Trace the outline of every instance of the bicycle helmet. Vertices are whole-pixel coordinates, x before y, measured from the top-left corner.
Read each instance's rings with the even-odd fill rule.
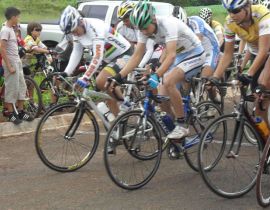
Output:
[[[263,0],[265,1],[261,2],[261,5],[263,5],[269,9],[270,9],[270,1],[268,0]]]
[[[251,2],[248,0],[222,0],[222,3],[225,8],[225,9],[230,10],[239,9],[237,8],[242,8]]]
[[[129,17],[129,16],[131,12],[135,6],[135,4],[131,1],[125,1],[123,2],[122,2],[117,11],[117,15],[118,19],[123,19],[127,17]]]
[[[64,9],[64,10],[61,16],[59,26],[60,24],[60,28],[65,34],[69,34],[70,33],[78,26],[81,19],[81,16],[79,12],[73,7],[69,5]]]
[[[130,16],[130,18],[131,24],[140,29],[145,29],[148,25],[152,23],[153,19],[153,17],[155,14],[155,10],[151,3],[147,1],[140,1],[134,8],[131,13]]]
[[[212,17],[212,10],[210,8],[204,7],[206,8],[202,8],[199,13],[199,17],[200,17],[204,20],[205,20],[206,23],[210,24]]]
[[[181,7],[179,7],[179,12],[177,18],[178,18],[185,23],[187,23],[187,14],[185,10]]]

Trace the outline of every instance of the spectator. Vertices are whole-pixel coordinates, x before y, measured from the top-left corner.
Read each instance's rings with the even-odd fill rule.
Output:
[[[2,62],[4,70],[5,82],[5,100],[9,113],[9,120],[15,124],[19,124],[23,121],[21,120],[30,121],[34,119],[23,110],[23,106],[25,98],[26,90],[26,86],[23,73],[22,64],[19,56],[18,49],[18,45],[16,35],[13,26],[18,24],[20,15],[20,11],[14,7],[10,7],[5,10],[5,16],[7,21],[5,26],[2,27],[1,31],[0,40],[1,48]],[[16,102],[18,106],[18,113],[16,110],[15,106]]]

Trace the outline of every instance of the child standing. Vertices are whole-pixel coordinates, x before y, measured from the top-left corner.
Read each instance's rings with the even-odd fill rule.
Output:
[[[17,25],[19,21],[20,11],[14,7],[10,7],[5,10],[5,16],[7,21],[4,27],[2,27],[0,37],[1,50],[2,60],[4,70],[5,82],[5,101],[7,105],[8,110],[10,114],[9,117],[9,121],[13,122],[14,124],[18,124],[22,122],[22,120],[29,121],[33,120],[33,118],[23,111],[23,106],[26,94],[26,86],[23,73],[22,64],[19,56],[18,49],[18,45],[16,35],[13,26]],[[16,102],[18,106],[18,114],[15,110],[15,106]]]

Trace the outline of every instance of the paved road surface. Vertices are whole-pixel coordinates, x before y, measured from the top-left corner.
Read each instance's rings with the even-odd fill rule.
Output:
[[[158,172],[152,181],[142,189],[132,192],[123,190],[115,186],[111,181],[105,171],[102,154],[104,137],[102,137],[98,150],[93,159],[84,167],[77,172],[69,173],[59,173],[51,170],[42,164],[35,152],[33,134],[29,134],[18,137],[13,137],[0,140],[1,144],[0,149],[0,181],[1,185],[0,196],[0,209],[41,209],[137,209],[171,209],[212,210],[217,210],[222,209],[227,210],[248,210],[261,209],[257,203],[254,190],[241,198],[233,200],[229,200],[221,198],[209,191],[198,174],[192,171],[187,165],[184,160],[171,161],[164,156]]]

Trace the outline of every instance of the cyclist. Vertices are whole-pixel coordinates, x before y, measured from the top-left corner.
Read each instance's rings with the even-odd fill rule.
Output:
[[[131,45],[124,37],[111,28],[106,26],[103,20],[91,18],[83,18],[74,7],[67,6],[63,12],[60,19],[60,29],[66,34],[73,34],[73,48],[70,59],[65,71],[68,75],[72,74],[80,61],[83,53],[83,48],[87,48],[93,51],[92,59],[88,68],[84,75],[76,81],[82,87],[86,87],[90,84],[88,81],[101,65],[103,60],[106,64],[96,79],[97,88],[101,90],[105,90],[104,86],[108,77],[116,75],[124,66],[130,57]],[[110,108],[113,114],[116,115],[119,111],[116,99],[112,99],[107,101]]]
[[[217,66],[220,53],[219,44],[216,36],[214,32],[210,26],[201,18],[197,16],[193,16],[187,17],[186,11],[181,7],[179,7],[179,13],[178,18],[188,25],[201,41],[205,51],[206,55],[205,63],[203,68],[202,71],[202,76],[212,76],[213,73]]]
[[[136,45],[137,43],[137,38],[138,30],[133,27],[131,23],[129,18],[132,11],[135,6],[135,3],[131,1],[123,1],[119,7],[117,12],[117,16],[119,20],[121,20],[117,26],[117,32],[118,32],[126,38],[131,44],[132,45]],[[145,67],[146,63],[154,56],[154,58],[159,58],[162,52],[162,50],[160,50],[159,45],[155,44],[155,42],[151,39],[149,39],[146,44],[146,51],[144,56],[138,67]],[[159,54],[156,53],[160,52],[159,53]]]
[[[255,58],[247,73],[239,76],[240,80],[245,83],[251,83],[252,91],[256,87],[258,82],[263,85],[270,89],[269,79],[270,81],[269,66],[270,68],[269,59],[266,64],[270,47],[270,15],[269,11],[265,6],[261,5],[251,5],[250,0],[223,0],[223,5],[229,14],[226,19],[225,30],[225,51],[213,76],[217,78],[222,78],[224,72],[229,65],[233,57],[235,36],[238,35],[242,40],[246,41],[249,52],[254,55]],[[262,116],[265,121],[268,122],[267,111],[261,111],[258,107],[256,110],[256,114]]]
[[[222,52],[224,49],[224,29],[222,25],[222,24],[215,20],[213,20],[212,15],[213,14],[211,9],[207,7],[203,8],[202,8],[199,13],[199,17],[200,17],[205,20],[206,23],[211,26],[211,27],[214,31],[218,39],[219,45]]]
[[[133,10],[130,16],[130,20],[133,25],[140,30],[138,37],[138,43],[135,49],[135,51],[128,63],[114,78],[117,82],[121,83],[124,77],[126,77],[140,62],[144,53],[147,40],[152,39],[159,44],[165,44],[166,55],[160,67],[155,71],[157,72],[151,74],[148,81],[150,87],[154,89],[158,87],[161,78],[170,68],[170,70],[163,79],[163,85],[160,89],[161,93],[167,92],[170,97],[171,104],[175,112],[176,122],[176,128],[168,136],[168,138],[174,138],[179,139],[189,134],[189,130],[184,127],[184,115],[181,95],[176,86],[178,83],[183,81],[187,78],[197,73],[198,69],[203,65],[205,58],[205,54],[203,48],[199,39],[186,24],[172,16],[168,17],[161,17],[155,16],[155,10],[151,3],[146,1],[140,1]]]

